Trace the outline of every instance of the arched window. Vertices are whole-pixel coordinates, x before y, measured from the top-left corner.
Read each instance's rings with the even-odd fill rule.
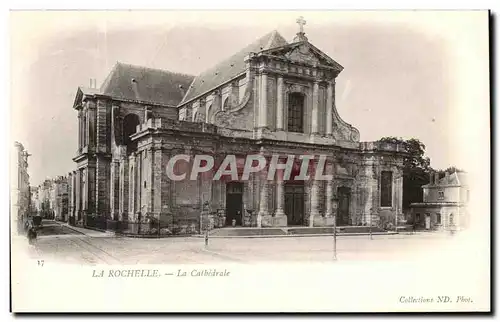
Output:
[[[288,132],[295,132],[304,133],[304,105],[305,99],[303,94],[299,93],[292,93],[289,95],[288,106]]]
[[[229,109],[229,97],[225,99],[223,105],[222,110],[225,111],[228,109]]]
[[[136,132],[136,127],[140,122],[139,117],[135,114],[127,114],[123,120],[123,144],[127,146],[127,153],[129,153],[135,150],[136,148],[136,143],[131,140],[130,136]]]

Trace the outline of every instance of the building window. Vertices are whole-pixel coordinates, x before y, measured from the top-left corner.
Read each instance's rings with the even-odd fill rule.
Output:
[[[186,113],[187,115],[186,108],[181,108],[179,111],[179,120],[181,120],[182,121],[186,119]]]
[[[420,215],[418,212],[415,216],[415,223],[419,223],[420,221]]]
[[[444,200],[444,191],[438,191],[438,200]]]
[[[381,207],[392,207],[392,172],[390,171],[382,171],[381,174]]]
[[[440,225],[441,223],[441,216],[438,212],[436,215],[436,224]]]
[[[122,125],[123,144],[127,147],[127,152],[128,154],[137,149],[137,143],[132,141],[133,140],[129,137],[132,135],[136,132],[136,128],[140,123],[140,119],[138,115],[134,114],[128,114],[124,117]]]
[[[449,216],[449,224],[451,227],[454,223],[454,220],[452,212]]]
[[[288,114],[288,132],[295,132],[304,133],[304,103],[305,99],[303,94],[299,93],[292,93],[289,95]]]

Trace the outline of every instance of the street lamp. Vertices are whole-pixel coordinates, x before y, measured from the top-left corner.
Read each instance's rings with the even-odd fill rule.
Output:
[[[337,226],[336,221],[337,223],[337,215],[338,203],[338,199],[335,195],[334,197],[332,197],[333,218],[333,260],[337,260],[337,239],[336,241],[337,235],[336,230]]]
[[[369,219],[369,233],[370,239],[374,239],[372,237],[372,208],[370,208]]]

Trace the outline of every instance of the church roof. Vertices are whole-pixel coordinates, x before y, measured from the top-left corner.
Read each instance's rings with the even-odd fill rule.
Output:
[[[251,51],[256,53],[278,47],[284,46],[288,44],[286,40],[276,31],[273,31],[260,38],[230,57],[217,64],[213,67],[203,72],[195,78],[184,98],[181,103],[185,103],[222,84],[226,82],[245,71],[246,67],[244,59]]]
[[[456,185],[464,186],[468,185],[467,174],[468,173],[463,172],[459,171],[461,172],[455,172],[445,176],[438,181],[437,186],[445,186],[449,185],[458,186]],[[432,186],[431,184],[427,184],[422,187],[428,187]]]
[[[156,69],[125,64],[117,62],[99,90],[100,94],[109,96],[115,98],[157,104],[161,105],[176,106],[180,103],[189,85],[193,81],[194,76]]]

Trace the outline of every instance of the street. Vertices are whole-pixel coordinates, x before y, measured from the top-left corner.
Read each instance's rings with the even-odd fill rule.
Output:
[[[333,260],[333,238],[329,236],[261,238],[210,238],[208,247],[205,247],[203,238],[191,237],[149,238],[151,239],[120,237],[116,237],[108,233],[102,233],[80,228],[75,228],[53,221],[44,220],[35,245],[27,245],[27,238],[16,238],[13,243],[23,244],[28,256],[34,259],[42,259],[46,261],[93,265],[100,264],[132,265],[137,264],[168,264],[172,263],[193,264],[201,264],[221,262],[247,263],[276,261],[280,262],[287,261],[322,262]],[[411,260],[425,256],[439,256],[439,251],[447,247],[449,253],[452,239],[450,235],[437,233],[415,233],[417,234],[375,235],[370,239],[368,235],[356,236],[339,236],[337,242],[337,257],[339,261],[364,260]]]

